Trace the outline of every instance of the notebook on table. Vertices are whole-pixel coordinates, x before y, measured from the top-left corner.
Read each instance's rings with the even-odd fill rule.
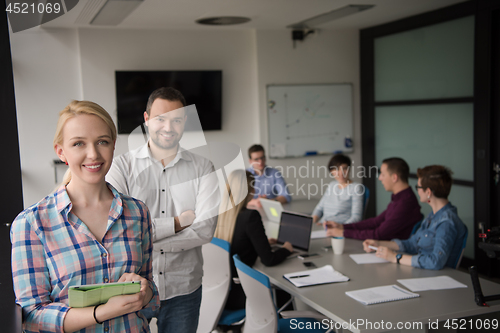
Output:
[[[283,211],[281,215],[280,224],[277,241],[277,244],[281,245],[288,241],[292,244],[294,250],[293,254],[302,253],[307,253],[309,250],[313,220],[312,216],[296,213],[285,211]]]
[[[325,266],[315,269],[290,273],[283,275],[283,277],[297,287],[302,287],[309,286],[332,283],[349,281],[349,278],[341,273],[333,269],[332,265],[325,265]]]
[[[459,288],[467,288],[467,285],[463,284],[448,276],[438,276],[436,277],[419,278],[405,279],[398,279],[397,281],[404,286],[413,292],[417,291],[436,290],[450,289]]]
[[[364,289],[346,292],[345,293],[352,298],[366,305],[388,302],[407,299],[419,297],[420,295],[406,290],[396,285],[386,285],[388,286],[383,286]]]

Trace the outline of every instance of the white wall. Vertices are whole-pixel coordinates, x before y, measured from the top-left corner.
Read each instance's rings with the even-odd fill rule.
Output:
[[[258,90],[259,94],[260,134],[261,141],[268,148],[266,85],[271,84],[306,84],[329,83],[352,83],[354,94],[353,144],[354,152],[349,155],[355,166],[362,165],[361,156],[361,127],[359,81],[359,30],[324,31],[308,36],[301,42],[297,42],[294,49],[289,29],[278,31],[257,31]],[[270,166],[278,166],[285,170],[285,177],[295,198],[321,197],[322,184],[328,184],[332,179],[324,179],[325,170],[321,169],[318,177],[318,167],[326,166],[331,156],[319,156],[315,157],[292,158],[267,161]]]
[[[222,131],[209,131],[205,133],[207,140],[233,142],[244,147],[259,139],[257,134],[258,120],[255,116],[258,112],[257,89],[257,70],[254,31],[220,31],[216,32],[196,31],[167,31],[92,29],[80,30],[80,41],[82,64],[82,79],[84,98],[97,102],[116,117],[116,103],[114,70],[223,70],[223,118]],[[116,154],[125,152],[127,148],[126,135],[119,138]]]
[[[34,203],[50,192],[54,186],[54,172],[51,162],[56,157],[52,149],[52,140],[58,113],[72,99],[87,99],[98,103],[111,113],[116,121],[116,106],[114,80],[114,70],[182,70],[221,69],[223,73],[223,130],[206,132],[207,140],[237,143],[245,153],[251,144],[261,142],[267,147],[266,85],[272,83],[317,83],[350,82],[354,84],[355,97],[354,134],[354,152],[351,156],[357,165],[361,163],[359,97],[358,31],[321,32],[318,36],[310,36],[293,50],[290,31],[170,31],[95,29],[69,30],[31,30],[11,35],[16,94],[19,122],[25,206]],[[272,165],[291,165],[295,167],[306,166],[308,162],[305,158],[268,161]],[[127,136],[120,136],[115,154],[121,154],[127,150]],[[311,164],[325,166],[330,157],[315,157],[309,159],[309,173]],[[320,179],[316,177],[306,177],[298,182],[320,184]],[[293,177],[286,180],[291,183],[296,181]]]
[[[35,203],[48,194],[55,188],[53,159],[58,159],[52,147],[52,143],[59,111],[63,109],[72,99],[82,99],[78,43],[78,36],[76,30],[55,30],[47,31],[37,28],[10,35],[12,54],[20,147],[24,203],[25,207]],[[61,177],[65,166],[58,167]]]

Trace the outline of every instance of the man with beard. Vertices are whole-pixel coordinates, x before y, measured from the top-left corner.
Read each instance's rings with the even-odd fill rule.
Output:
[[[150,95],[144,117],[150,138],[145,145],[115,158],[106,178],[118,191],[144,201],[150,210],[153,228],[153,275],[160,294],[161,306],[158,311],[143,310],[143,314],[149,319],[157,317],[158,332],[196,332],[198,324],[199,311],[201,300],[202,264],[201,246],[211,241],[215,229],[220,199],[217,177],[212,163],[207,159],[183,149],[178,144],[182,137],[187,117],[185,111],[186,102],[182,94],[175,89],[163,87],[156,90]]]

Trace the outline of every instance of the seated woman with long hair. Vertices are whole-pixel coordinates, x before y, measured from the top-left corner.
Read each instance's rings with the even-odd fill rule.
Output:
[[[112,119],[104,109],[95,103],[84,101],[73,101],[60,113],[53,145],[56,153],[69,167],[62,184],[57,190],[19,214],[13,223],[11,231],[12,251],[12,270],[16,302],[23,308],[23,332],[149,332],[148,321],[138,310],[147,307],[157,308],[159,304],[158,292],[153,281],[152,262],[151,222],[148,208],[140,201],[121,194],[105,181],[105,176],[111,166],[117,133]],[[141,281],[141,290],[135,294],[111,297],[105,304],[79,308],[69,306],[68,291],[71,286],[125,281]]]
[[[406,240],[394,239],[390,241],[380,241],[369,239],[364,241],[363,245],[366,252],[374,252],[370,246],[377,247],[376,255],[392,262],[415,267],[438,270],[446,266],[454,268],[459,260],[462,253],[462,248],[467,235],[467,228],[457,215],[457,208],[450,203],[447,198],[450,192],[452,183],[451,172],[448,168],[438,165],[431,165],[417,170],[418,183],[416,187],[421,202],[427,202],[433,210],[422,223],[416,233]]]
[[[231,259],[234,254],[238,254],[243,262],[251,267],[259,256],[264,265],[269,266],[274,266],[284,261],[293,251],[293,247],[289,242],[285,242],[281,248],[275,251],[271,250],[271,244],[277,243],[275,239],[268,239],[266,235],[263,223],[259,212],[255,210],[250,210],[246,208],[248,202],[253,198],[254,190],[252,186],[254,179],[253,175],[249,172],[244,170],[236,170],[229,174],[227,188],[229,195],[222,198],[217,226],[214,237],[226,240],[231,244]],[[226,306],[227,309],[241,309],[245,307],[245,295],[240,285],[233,282]],[[237,276],[236,270],[233,263],[231,269],[233,278]]]

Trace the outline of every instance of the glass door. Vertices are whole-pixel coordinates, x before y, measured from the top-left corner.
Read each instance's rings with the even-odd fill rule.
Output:
[[[400,157],[406,160],[410,167],[411,174],[410,185],[416,185],[416,168],[434,164],[448,166],[454,173],[454,182],[449,199],[457,208],[460,217],[471,231],[474,226],[473,118],[474,16],[466,17],[382,37],[374,40],[375,104],[375,164],[380,165],[383,159],[391,157]],[[386,193],[382,185],[377,181],[376,186],[377,201],[376,214],[381,213],[390,201],[390,194]],[[469,236],[464,256],[474,258],[474,238]],[[430,212],[430,206],[421,204],[423,214],[427,216]]]

